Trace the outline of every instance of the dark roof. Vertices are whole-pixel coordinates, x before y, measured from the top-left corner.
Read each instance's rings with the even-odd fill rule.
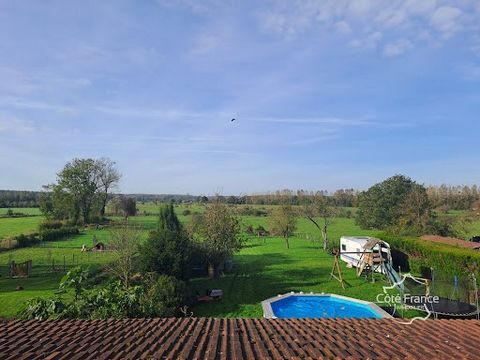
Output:
[[[95,358],[122,359],[128,358],[181,359],[274,359],[363,358],[408,358],[412,359],[429,358],[478,358],[478,340],[480,336],[480,322],[473,320],[439,320],[415,321],[410,325],[400,324],[391,319],[245,319],[170,318],[166,319],[84,320],[12,321],[0,323],[0,359],[91,359]]]
[[[422,240],[440,243],[455,246],[466,248],[475,249],[475,250],[480,249],[480,243],[449,237],[445,237],[434,235],[424,235],[419,238]]]

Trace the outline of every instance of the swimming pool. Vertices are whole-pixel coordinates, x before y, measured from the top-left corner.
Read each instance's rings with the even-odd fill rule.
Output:
[[[271,318],[372,318],[377,319],[391,316],[375,304],[360,300],[346,297],[334,294],[294,294],[290,294],[280,295],[274,298],[268,299],[261,303],[264,311],[264,317]]]

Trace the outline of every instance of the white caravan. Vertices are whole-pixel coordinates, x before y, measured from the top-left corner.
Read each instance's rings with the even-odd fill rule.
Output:
[[[392,260],[390,249],[390,245],[386,242],[372,237],[360,236],[342,236],[340,240],[340,259],[357,268],[361,258],[365,258],[365,254],[371,253],[374,258],[382,258],[381,262],[379,266],[374,267],[374,271],[386,274],[387,270],[386,267],[391,268]]]

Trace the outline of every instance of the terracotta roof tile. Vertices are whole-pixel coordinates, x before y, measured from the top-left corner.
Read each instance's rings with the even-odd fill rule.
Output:
[[[480,337],[480,322],[473,320],[453,320],[419,321],[409,325],[402,325],[391,319],[297,319],[293,320],[271,319],[221,319],[186,318],[182,319],[136,319],[95,321],[77,320],[37,321],[14,321],[0,322],[0,359],[123,359],[127,358],[162,359],[301,359],[336,358],[359,359],[378,358],[403,359],[440,358],[445,359],[478,358],[477,344]]]

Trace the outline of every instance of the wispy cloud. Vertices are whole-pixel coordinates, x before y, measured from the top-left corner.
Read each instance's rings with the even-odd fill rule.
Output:
[[[276,123],[298,125],[303,125],[308,124],[312,125],[319,124],[325,124],[343,126],[375,125],[379,123],[371,120],[357,119],[353,119],[330,117],[302,117],[292,118],[270,117],[252,117],[251,120],[255,121],[271,123]]]
[[[381,44],[385,55],[389,57],[401,55],[427,39],[425,33],[429,32],[428,41],[436,43],[440,43],[463,31],[469,31],[474,23],[480,23],[480,14],[472,1],[464,1],[460,2],[452,0],[439,1],[435,0],[394,0],[388,1],[366,0],[341,0],[329,1],[321,0],[303,1],[276,2],[274,8],[265,9],[260,18],[260,22],[265,30],[279,34],[287,39],[300,36],[308,31],[320,31],[324,34],[334,30],[351,39],[345,39],[350,46],[374,51]],[[402,45],[392,43],[401,41]]]

